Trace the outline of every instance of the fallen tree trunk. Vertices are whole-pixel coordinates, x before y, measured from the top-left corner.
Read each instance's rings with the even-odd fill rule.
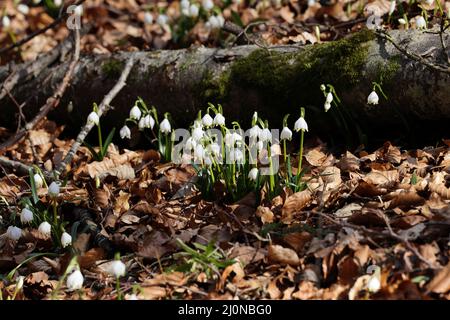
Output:
[[[235,119],[249,119],[255,109],[275,127],[279,127],[284,113],[292,113],[292,120],[297,117],[300,106],[306,106],[310,127],[331,132],[337,128],[332,118],[339,116],[334,106],[328,114],[323,111],[324,96],[319,88],[321,84],[332,84],[343,103],[341,113],[351,114],[346,122],[357,121],[363,129],[402,124],[406,127],[418,121],[431,121],[439,126],[446,126],[450,117],[450,73],[437,71],[401,53],[393,44],[369,31],[362,31],[350,37],[329,43],[301,47],[295,46],[280,46],[267,49],[252,45],[221,49],[199,48],[170,51],[138,52],[122,52],[109,55],[90,55],[80,59],[71,84],[62,100],[61,108],[49,117],[79,128],[92,108],[92,103],[100,101],[117,80],[127,60],[132,56],[136,63],[122,92],[112,103],[113,109],[103,121],[103,125],[120,127],[138,95],[150,105],[154,105],[162,112],[171,112],[178,126],[182,126],[195,117],[198,110],[206,108],[207,102],[222,103],[227,117]],[[24,112],[30,118],[61,81],[67,68],[68,62],[48,67],[32,79],[15,86],[12,93],[20,103],[28,99]],[[439,35],[412,30],[408,31],[394,31],[389,34],[398,45],[434,64],[445,64],[444,56]],[[2,113],[0,126],[10,126],[14,122],[15,106],[5,96],[0,102]],[[376,106],[367,106],[367,97],[372,90],[374,81],[380,83],[389,100],[380,96],[380,104]],[[4,81],[7,74],[5,66],[0,71],[0,82]],[[448,36],[444,35],[444,42],[450,45]],[[68,111],[65,107],[70,103],[74,106]]]

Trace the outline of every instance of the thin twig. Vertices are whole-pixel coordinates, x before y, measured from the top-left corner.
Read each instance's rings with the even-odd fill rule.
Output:
[[[126,81],[129,75],[134,64],[134,59],[132,56],[128,61],[118,81],[108,94],[104,98],[98,108],[98,116],[100,117],[105,114],[109,111],[111,102],[122,89],[126,85]],[[78,135],[76,140],[72,146],[68,153],[64,159],[56,168],[56,175],[60,176],[62,172],[71,161],[74,156],[86,137],[95,125],[91,123],[86,123]]]

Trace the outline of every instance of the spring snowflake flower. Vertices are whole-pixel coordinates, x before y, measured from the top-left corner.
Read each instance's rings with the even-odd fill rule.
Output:
[[[72,291],[81,289],[83,286],[84,278],[81,272],[77,269],[67,277],[66,284],[69,291]]]
[[[280,135],[280,139],[283,140],[291,140],[292,138],[292,132],[288,127],[284,127],[282,130],[281,134]]]
[[[62,0],[54,0],[53,2],[55,6],[60,7],[62,4]]]
[[[272,140],[272,135],[271,131],[267,128],[263,128],[265,129],[262,129],[259,135],[259,139],[264,142],[267,142]]]
[[[294,126],[294,130],[298,132],[298,131],[302,130],[304,131],[308,131],[308,126],[304,118],[302,117],[301,117],[295,122]]]
[[[51,234],[51,226],[46,220],[39,225],[38,230],[39,232],[46,236],[50,236]]]
[[[16,280],[16,290],[21,290],[23,287],[25,277],[23,276],[18,276]]]
[[[248,178],[252,181],[256,181],[258,174],[258,168],[252,168],[249,173],[248,176]]]
[[[203,8],[207,11],[212,10],[214,6],[214,2],[211,0],[203,0],[202,3]]]
[[[30,10],[28,6],[24,4],[19,4],[17,7],[18,11],[25,15],[29,15],[28,14]]]
[[[219,113],[218,112],[214,118],[214,125],[219,126],[224,126],[225,124],[225,117],[221,114]]]
[[[189,9],[190,5],[190,1],[188,0],[182,0],[180,3],[181,8],[184,9]]]
[[[88,124],[91,124],[98,125],[100,120],[98,114],[94,111],[92,111],[88,116],[87,120]]]
[[[202,128],[203,127],[196,127],[192,132],[192,137],[196,142],[200,141],[203,137],[204,136],[204,132]]]
[[[372,91],[369,95],[367,99],[367,103],[370,105],[377,105],[379,102],[379,98],[376,92],[374,91]]]
[[[242,163],[244,159],[244,155],[242,151],[240,149],[236,148],[232,150],[231,149],[230,155],[230,159],[231,163]]]
[[[41,188],[43,186],[43,182],[44,182],[40,174],[36,173],[33,177],[35,185],[37,189]]]
[[[399,24],[404,25],[407,23],[405,19],[403,18],[399,18],[398,20]]]
[[[333,94],[330,92],[329,92],[326,97],[326,103],[332,104],[331,103],[333,100]]]
[[[135,300],[139,300],[139,299],[135,293],[131,294],[127,296],[126,295],[126,300],[131,300],[129,301]]]
[[[189,16],[195,18],[199,15],[199,7],[197,5],[193,4],[191,6],[190,4],[189,11]]]
[[[22,234],[22,229],[19,228],[14,226],[9,226],[7,229],[6,233],[7,237],[11,239],[11,240],[15,240],[15,241],[19,240]]]
[[[20,219],[22,224],[26,224],[32,222],[33,220],[33,212],[27,208],[23,208],[20,215]]]
[[[190,150],[194,149],[197,144],[197,142],[192,138],[194,137],[189,137],[186,141],[185,145],[185,149]]]
[[[151,115],[147,114],[146,116],[141,118],[139,121],[138,126],[140,130],[144,130],[145,128],[149,128],[153,129],[155,122],[155,121]]]
[[[213,156],[218,157],[220,155],[221,151],[221,147],[216,143],[213,143],[208,146],[208,150]]]
[[[5,15],[4,17],[3,15],[2,22],[2,26],[6,29],[10,27],[11,23],[11,21],[9,17]]]
[[[82,16],[83,14],[83,12],[84,10],[82,5],[78,5],[75,9],[74,11],[75,15]]]
[[[329,103],[325,102],[324,107],[325,112],[327,112],[331,107],[331,103]]]
[[[61,237],[61,243],[63,248],[64,248],[72,244],[72,239],[71,235],[66,232],[64,232]]]
[[[160,14],[157,19],[157,23],[161,26],[163,26],[167,25],[168,21],[168,16],[164,14]]]
[[[117,278],[124,276],[126,272],[126,267],[124,263],[120,260],[115,260],[113,261],[112,261],[108,269],[108,273],[113,276]]]
[[[205,151],[202,145],[200,144],[199,144],[195,146],[194,153],[195,158],[199,160],[200,162],[203,159]]]
[[[55,198],[59,195],[60,191],[60,186],[56,182],[52,182],[48,188],[48,194],[51,198]]]
[[[130,111],[130,115],[129,115],[131,119],[138,120],[141,118],[142,113],[138,106],[134,106]]]
[[[205,114],[202,119],[202,122],[205,127],[209,127],[212,126],[212,125],[214,121],[212,117],[209,114]]]
[[[153,17],[151,13],[149,12],[145,12],[144,17],[144,23],[148,25],[151,25],[153,22]]]
[[[121,139],[126,139],[124,138],[131,139],[131,131],[125,124],[120,130],[119,134],[120,134]]]
[[[422,29],[426,28],[426,23],[427,25],[426,21],[423,16],[418,16],[416,19],[416,26],[418,29]]]
[[[252,139],[256,139],[260,136],[261,130],[261,128],[257,125],[253,126],[249,131],[249,137]]]
[[[160,132],[166,134],[170,133],[171,131],[171,125],[168,119],[166,118],[161,122],[160,127]]]
[[[367,288],[371,293],[375,293],[379,291],[381,287],[380,281],[378,277],[379,276],[374,275],[372,276],[371,276],[367,284]]]

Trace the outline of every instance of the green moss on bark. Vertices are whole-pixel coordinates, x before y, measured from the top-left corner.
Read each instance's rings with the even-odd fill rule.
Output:
[[[102,63],[101,68],[103,74],[110,78],[115,78],[120,77],[124,67],[124,62],[122,61],[111,58],[106,61]]]

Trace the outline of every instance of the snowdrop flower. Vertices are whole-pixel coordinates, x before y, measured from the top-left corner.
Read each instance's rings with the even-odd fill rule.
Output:
[[[217,143],[213,143],[208,146],[208,151],[209,149],[210,153],[216,157],[218,157],[220,155],[221,151],[221,148]]]
[[[264,142],[267,142],[272,140],[272,135],[271,131],[267,128],[263,128],[265,129],[262,129],[259,135],[259,139]]]
[[[389,15],[392,15],[396,8],[396,2],[397,1],[393,0],[390,2]]]
[[[138,106],[135,105],[130,111],[130,115],[129,113],[131,119],[138,120],[141,118],[142,113]]]
[[[214,125],[219,126],[224,126],[225,124],[225,119],[223,115],[219,113],[214,117]]]
[[[195,146],[194,153],[195,158],[201,161],[203,159],[205,151],[202,145],[200,144],[199,144]]]
[[[187,150],[191,150],[194,149],[197,144],[197,142],[192,138],[194,137],[189,137],[186,141],[185,147]]]
[[[37,172],[33,177],[35,185],[37,189],[41,188],[43,185],[43,180],[41,176]]]
[[[125,125],[121,128],[121,129],[119,133],[121,138],[121,139],[128,138],[126,139],[131,139],[131,132],[129,128]]]
[[[231,163],[240,163],[244,160],[244,156],[241,150],[237,148],[231,150],[230,155],[230,159]]]
[[[205,114],[202,119],[202,122],[205,127],[209,127],[212,126],[212,125],[214,121],[212,117],[209,114]]]
[[[33,219],[33,212],[27,208],[25,208],[21,211],[20,218],[22,224],[30,223]]]
[[[131,294],[127,296],[126,295],[126,300],[131,300],[129,301],[135,300],[139,300],[139,299],[136,294],[132,293],[134,294]]]
[[[55,198],[59,195],[60,191],[60,187],[56,182],[52,182],[48,188],[48,195],[53,198]]]
[[[78,290],[82,288],[84,280],[82,273],[77,269],[67,277],[66,283],[67,287],[70,291]]]
[[[15,240],[15,241],[19,240],[22,234],[22,229],[19,228],[14,226],[9,226],[7,229],[6,233],[7,237],[11,239],[11,240]]]
[[[10,27],[11,21],[9,17],[5,15],[4,17],[3,15],[2,22],[2,26],[6,29]]]
[[[198,16],[199,12],[199,7],[197,5],[193,4],[189,7],[189,16],[195,18]]]
[[[27,15],[29,12],[30,11],[28,6],[24,4],[19,4],[17,7],[18,11],[25,15]]]
[[[407,23],[405,19],[403,18],[399,18],[401,19],[398,19],[399,24],[404,25]]]
[[[60,7],[62,4],[62,0],[54,0],[53,2],[55,6]]]
[[[140,130],[142,130],[146,128],[150,128],[153,129],[155,122],[155,121],[152,116],[148,114],[144,117],[142,117],[139,121],[139,122],[138,126]]]
[[[99,123],[99,118],[98,114],[94,111],[92,111],[88,116],[87,122],[89,123],[87,124],[91,124],[98,125]]]
[[[24,276],[19,276],[18,278],[17,276],[16,283],[17,283],[16,286],[16,290],[21,290],[23,288],[24,280],[25,279]]]
[[[108,272],[113,276],[117,278],[124,276],[126,272],[126,267],[124,263],[120,260],[115,260],[110,264]]]
[[[203,8],[207,11],[211,10],[214,6],[214,2],[211,0],[203,0],[202,3]]]
[[[379,291],[381,287],[380,281],[378,276],[374,275],[372,276],[371,276],[367,284],[367,288],[371,293],[375,293]]]
[[[145,12],[144,15],[144,23],[148,25],[152,24],[153,22],[153,17],[151,13],[149,12]]]
[[[82,5],[78,5],[75,9],[74,12],[76,15],[81,16],[83,15],[83,7]]]
[[[324,107],[326,113],[331,107],[331,103],[325,102]]]
[[[370,104],[375,105],[377,105],[379,102],[379,98],[376,92],[374,91],[372,91],[369,95],[367,99],[367,102],[370,106]]]
[[[302,117],[301,117],[295,122],[294,126],[294,130],[298,132],[298,131],[302,130],[304,131],[308,131],[308,126],[304,118]]]
[[[166,134],[170,133],[171,131],[171,125],[168,119],[166,118],[161,122],[160,127],[160,132]]]
[[[193,141],[199,142],[197,141],[201,140],[204,135],[204,131],[203,131],[202,127],[196,127],[192,132],[192,138],[195,140]]]
[[[161,26],[167,25],[168,21],[168,19],[167,15],[163,14],[160,14],[157,19],[157,23]]]
[[[71,235],[66,232],[64,232],[61,237],[61,243],[63,248],[64,248],[72,244],[72,239]]]
[[[256,181],[258,174],[258,168],[252,168],[249,173],[248,176],[248,178],[252,181]]]
[[[418,29],[421,29],[426,28],[426,21],[423,16],[418,16],[416,19],[416,25]]]
[[[249,131],[249,136],[251,139],[255,139],[259,137],[261,133],[261,128],[257,125],[253,126]]]
[[[288,127],[284,127],[282,130],[281,134],[280,135],[280,139],[283,140],[291,140],[292,138],[292,132]]]
[[[182,0],[180,3],[181,8],[184,9],[189,9],[190,5],[190,1],[188,0]]]
[[[46,220],[39,225],[38,230],[39,232],[46,236],[50,236],[51,234],[51,226]]]
[[[330,92],[329,92],[326,97],[326,103],[331,104],[331,103],[333,100],[333,94]]]

